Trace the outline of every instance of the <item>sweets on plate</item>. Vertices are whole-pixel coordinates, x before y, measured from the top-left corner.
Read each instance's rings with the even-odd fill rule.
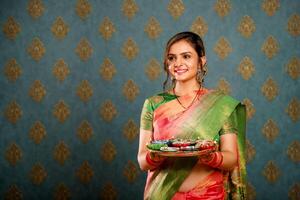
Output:
[[[169,155],[174,156],[179,155],[183,156],[185,155],[189,156],[201,154],[207,152],[215,151],[217,148],[217,144],[215,141],[207,140],[195,139],[197,140],[189,139],[171,139],[169,140],[157,140],[151,141],[148,145],[147,143],[147,148],[152,151],[158,152],[158,153],[162,152],[161,155],[165,155],[167,156]],[[166,153],[170,152],[170,154]]]

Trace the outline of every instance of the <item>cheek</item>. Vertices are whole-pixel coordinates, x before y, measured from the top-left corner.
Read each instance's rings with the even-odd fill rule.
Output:
[[[168,72],[172,74],[174,73],[174,67],[172,65],[168,67]]]

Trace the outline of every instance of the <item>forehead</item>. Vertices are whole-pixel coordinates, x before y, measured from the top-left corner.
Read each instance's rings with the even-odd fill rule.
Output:
[[[179,53],[187,52],[196,53],[195,49],[193,47],[190,43],[185,40],[182,40],[178,41],[171,45],[170,49],[169,50],[168,54],[181,54]]]

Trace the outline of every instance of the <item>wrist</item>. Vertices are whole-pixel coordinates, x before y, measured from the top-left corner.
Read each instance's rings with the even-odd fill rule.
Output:
[[[146,157],[146,162],[150,165],[156,167],[158,167],[163,161],[163,160],[159,158],[160,157],[154,155],[153,153],[147,152]]]
[[[223,157],[222,153],[218,151],[219,152],[215,152],[211,154],[210,155],[207,159],[207,157],[203,159],[201,159],[201,162],[207,165],[212,167],[217,168],[221,166],[223,162]]]

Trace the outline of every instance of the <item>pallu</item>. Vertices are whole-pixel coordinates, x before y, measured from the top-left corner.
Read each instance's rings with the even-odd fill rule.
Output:
[[[224,189],[226,192],[226,199],[246,199],[246,177],[245,154],[245,131],[246,113],[245,106],[238,101],[218,90],[200,90],[198,96],[198,98],[189,109],[182,111],[178,105],[175,95],[165,92],[151,97],[145,100],[141,116],[141,129],[152,131],[152,140],[162,140],[175,138],[184,139],[193,139],[214,140],[219,143],[221,135],[225,133],[237,133],[238,159],[237,164],[232,171],[222,171]],[[198,157],[178,157],[174,158],[168,158],[156,169],[148,172],[144,195],[144,199],[151,200],[167,200],[172,199],[185,179],[189,174],[194,166],[198,161]]]

